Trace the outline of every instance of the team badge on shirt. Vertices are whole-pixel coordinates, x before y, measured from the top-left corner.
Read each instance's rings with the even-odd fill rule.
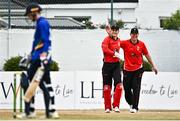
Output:
[[[131,53],[131,56],[134,57],[135,57],[135,53]]]
[[[120,42],[118,42],[118,46],[120,47]]]
[[[140,49],[140,47],[138,45],[137,48],[138,52]]]

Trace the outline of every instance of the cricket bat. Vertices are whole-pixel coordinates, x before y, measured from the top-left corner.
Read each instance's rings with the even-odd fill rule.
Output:
[[[27,90],[24,97],[25,102],[30,102],[32,97],[35,95],[36,90],[39,85],[42,78],[44,74],[44,68],[43,67],[39,67],[36,72]]]

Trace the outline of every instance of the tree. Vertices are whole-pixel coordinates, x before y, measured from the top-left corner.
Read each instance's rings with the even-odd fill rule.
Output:
[[[180,10],[177,10],[175,14],[172,14],[172,16],[170,18],[163,21],[162,26],[164,29],[176,30],[180,30]]]

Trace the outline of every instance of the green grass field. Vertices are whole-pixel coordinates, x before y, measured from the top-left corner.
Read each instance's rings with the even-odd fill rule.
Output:
[[[108,114],[103,112],[105,111],[103,110],[60,110],[62,111],[58,111],[60,115],[60,118],[56,120],[180,120],[180,111],[174,110],[142,110],[135,114],[129,113],[129,111],[127,110],[121,110],[121,112],[119,113],[112,112]],[[0,110],[0,120],[13,120],[13,115],[12,111],[8,110]],[[33,120],[42,120],[46,119],[42,117],[44,117],[44,112],[39,110],[37,112],[37,117],[34,119],[30,119]]]

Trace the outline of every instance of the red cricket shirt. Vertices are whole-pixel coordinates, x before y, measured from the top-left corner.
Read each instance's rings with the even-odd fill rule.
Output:
[[[131,41],[129,40],[124,40],[126,41],[121,41],[121,47],[124,51],[124,69],[127,71],[134,71],[140,69],[143,65],[143,55],[147,55],[148,53],[148,51],[145,45],[142,41],[138,40],[139,41],[135,44],[131,43]]]
[[[115,51],[119,52],[120,48],[120,39],[119,38],[116,40],[115,40],[109,36],[108,36],[103,40],[102,45],[103,46],[101,46],[103,51],[104,57],[104,62],[108,62],[112,63],[120,61],[119,60],[117,57],[114,57],[114,53]]]

